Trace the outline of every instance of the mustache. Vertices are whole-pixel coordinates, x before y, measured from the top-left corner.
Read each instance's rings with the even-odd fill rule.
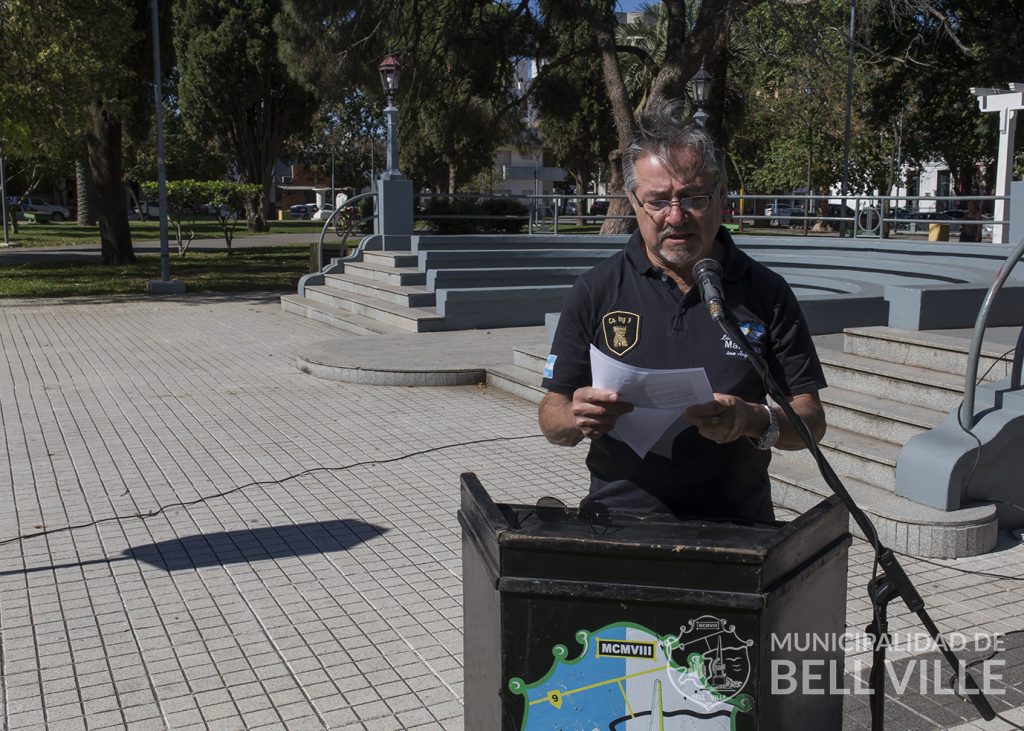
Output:
[[[695,232],[688,227],[682,226],[677,227],[669,227],[659,232],[658,239],[659,243],[664,241],[666,238],[675,236],[686,235],[695,235]]]

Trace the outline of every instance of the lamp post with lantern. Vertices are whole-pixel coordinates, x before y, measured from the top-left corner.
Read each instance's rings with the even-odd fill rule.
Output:
[[[694,101],[697,106],[697,110],[693,115],[694,121],[702,127],[706,127],[706,122],[709,116],[704,110],[704,106],[709,99],[713,77],[705,68],[702,60],[702,65],[696,74],[691,78],[692,93]]]
[[[386,164],[388,168],[381,174],[384,179],[399,180],[404,178],[398,167],[397,126],[398,109],[394,104],[394,98],[398,91],[402,67],[396,55],[389,54],[383,59],[378,68],[387,103],[384,111],[387,121],[387,131],[388,143]]]
[[[377,213],[374,233],[381,235],[381,246],[383,250],[410,250],[414,219],[413,182],[405,178],[398,168],[397,118],[398,110],[394,103],[399,88],[402,66],[395,54],[389,54],[380,62],[378,69],[387,103],[384,111],[387,122],[388,140],[386,167],[377,181]]]

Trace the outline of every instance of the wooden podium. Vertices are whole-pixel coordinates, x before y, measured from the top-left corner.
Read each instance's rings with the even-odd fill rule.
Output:
[[[622,513],[602,514],[494,503],[473,473],[462,474],[459,519],[463,532],[465,717],[466,731],[511,731],[693,729],[841,729],[848,536],[848,512],[835,498],[824,501],[791,522],[741,523]]]

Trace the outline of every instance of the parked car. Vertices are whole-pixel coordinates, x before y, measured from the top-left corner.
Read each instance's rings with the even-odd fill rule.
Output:
[[[158,201],[139,200],[137,206],[129,208],[129,218],[133,220],[141,220],[143,212],[147,219],[159,219],[160,211]]]
[[[34,197],[29,197],[21,201],[21,212],[40,212],[50,214],[50,221],[63,221],[71,218],[70,212],[66,207],[56,204],[49,203],[41,199]],[[7,200],[9,205],[17,205],[21,196],[10,196]]]
[[[889,210],[889,217],[896,220],[892,223],[896,230],[919,230],[917,226],[927,225],[909,221],[921,218],[921,212],[915,208],[910,208],[896,207]]]
[[[317,211],[317,206],[314,204],[297,204],[292,206],[289,208],[291,219],[310,220]]]
[[[201,212],[206,215],[213,216],[219,216],[226,218],[232,214],[231,210],[225,205],[216,206],[212,203],[207,203],[200,208]]]
[[[600,215],[602,216],[607,215],[609,205],[609,201],[605,200],[596,200],[591,202],[589,210],[589,215]]]
[[[845,219],[852,224],[855,214],[854,209],[848,205],[836,204],[829,203],[826,208],[826,216],[833,219]],[[837,227],[842,221],[836,220],[832,220],[833,227]]]
[[[321,221],[327,221],[335,213],[335,207],[328,203],[326,203],[312,214],[312,220]]]
[[[950,233],[958,232],[960,228],[960,223],[957,217],[956,209],[953,209],[954,212],[951,216],[951,211],[931,211],[923,213],[919,216],[927,222],[918,225],[914,230],[919,230],[928,231],[931,222],[948,224]]]
[[[779,204],[766,206],[765,214],[768,218],[768,222],[769,226],[789,227],[802,225],[805,214],[802,208],[786,204]]]

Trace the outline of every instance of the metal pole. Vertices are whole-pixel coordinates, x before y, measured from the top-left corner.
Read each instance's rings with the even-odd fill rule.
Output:
[[[1003,109],[999,111],[1000,119],[1000,130],[997,173],[995,191],[997,198],[994,205],[994,219],[992,244],[1009,242],[1009,216],[1014,213],[1010,210],[1010,202],[1005,199],[1010,193],[1013,168],[1015,132],[1019,109]],[[1015,216],[1020,216],[1021,212],[1017,211]]]
[[[337,205],[336,201],[335,182],[335,152],[332,143],[331,156],[331,199],[330,204],[333,208]]]
[[[384,110],[387,118],[388,134],[387,165],[386,179],[391,179],[400,180],[404,178],[398,167],[397,126],[397,119],[398,109],[394,105],[391,95],[388,95],[388,105]]]
[[[848,42],[848,60],[846,84],[846,98],[844,136],[844,153],[841,189],[843,212],[845,214],[849,184],[849,173],[852,119],[852,106],[854,59],[854,46],[856,7],[856,0],[851,0],[850,11],[850,18]],[[840,237],[846,237],[846,220],[840,222]]]
[[[166,177],[165,165],[162,108],[162,103],[159,38],[158,0],[151,0],[151,21],[153,40],[154,84],[154,95],[156,122],[157,162],[158,190],[160,217],[161,282],[170,282],[169,248],[168,241]]]
[[[4,158],[0,155],[0,212],[2,212],[3,230],[3,237],[4,245],[9,245],[7,216],[6,189],[6,184],[4,172]]]

